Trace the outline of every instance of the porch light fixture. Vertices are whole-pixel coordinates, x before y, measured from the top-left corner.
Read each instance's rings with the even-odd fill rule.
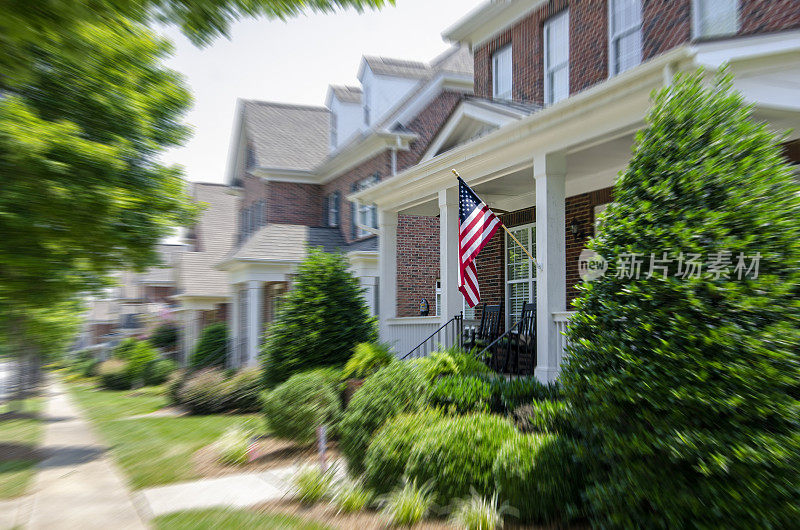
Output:
[[[575,218],[572,218],[570,225],[570,230],[573,235],[574,240],[580,240],[584,238],[584,234],[583,231],[577,222]]]

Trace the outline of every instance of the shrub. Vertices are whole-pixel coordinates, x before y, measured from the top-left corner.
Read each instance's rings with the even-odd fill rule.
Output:
[[[87,359],[89,360],[80,361],[73,366],[73,372],[81,376],[86,378],[93,377],[97,374],[98,369],[101,363],[101,361],[97,359]]]
[[[224,406],[225,410],[236,410],[240,412],[257,412],[262,409],[261,396],[263,385],[262,375],[260,369],[256,368],[244,368],[233,375],[226,383],[226,398]]]
[[[800,441],[797,418],[800,372],[800,188],[767,126],[751,120],[751,113],[727,77],[707,86],[701,73],[679,79],[656,96],[645,127],[637,135],[633,157],[615,187],[614,198],[590,247],[610,261],[607,274],[584,287],[567,335],[571,346],[561,378],[581,435],[582,450],[593,464],[587,496],[598,526],[753,528],[786,528],[800,521]],[[672,252],[666,272],[630,278],[618,262],[631,253]],[[696,254],[701,266],[721,260],[724,274],[726,255],[732,262],[724,275],[703,267],[702,274],[687,274],[689,265],[678,260]],[[760,253],[758,273],[736,270],[741,253],[746,269]]]
[[[503,443],[515,433],[513,425],[507,419],[487,414],[474,415],[455,417],[436,424],[426,431],[413,447],[409,459],[406,472],[409,477],[421,482],[432,482],[439,499],[443,503],[469,495],[473,488],[479,495],[488,496],[495,490],[492,469],[496,455]]]
[[[396,360],[389,345],[385,343],[360,343],[355,346],[354,353],[345,366],[342,373],[342,380],[353,379],[363,379],[373,374],[383,367]]]
[[[155,386],[160,385],[166,382],[171,374],[177,370],[178,366],[174,361],[163,359],[160,359],[149,362],[145,368],[143,376],[145,386]]]
[[[129,369],[127,362],[119,359],[111,359],[100,364],[98,368],[98,373],[101,385],[105,388],[111,390],[129,390],[133,385],[134,380]]]
[[[522,405],[542,400],[557,400],[561,398],[561,393],[558,384],[554,382],[547,384],[542,383],[533,377],[525,377],[507,380],[503,379],[499,381],[500,389],[499,393],[501,402],[504,410],[510,413]]]
[[[299,470],[292,478],[293,487],[296,498],[302,503],[308,505],[316,503],[332,496],[335,482],[334,477],[335,468],[330,468],[324,472],[317,466],[307,466]]]
[[[575,454],[575,447],[569,439],[553,434],[536,434],[524,435],[518,434],[507,440],[497,455],[493,467],[495,485],[501,496],[510,506],[519,512],[520,520],[528,522],[552,522],[568,520],[577,513],[582,487],[582,473]]]
[[[183,370],[177,370],[168,377],[166,393],[169,401],[172,405],[179,405],[181,402],[180,392],[184,383],[187,379],[187,373]]]
[[[211,414],[223,411],[227,398],[227,389],[223,371],[217,369],[207,369],[195,373],[186,379],[178,392],[178,402],[194,414]]]
[[[336,485],[334,494],[332,499],[332,503],[337,509],[337,513],[352,513],[364,510],[372,502],[373,495],[361,482],[345,480]]]
[[[341,450],[348,460],[348,469],[354,473],[361,473],[363,469],[363,461],[370,441],[373,435],[386,421],[403,412],[414,412],[423,408],[426,401],[428,385],[423,374],[415,364],[399,361],[385,367],[366,380],[361,388],[356,392],[343,416],[339,429]]]
[[[140,342],[135,338],[131,337],[122,340],[112,349],[111,356],[112,358],[127,361],[129,358],[137,343]]]
[[[395,490],[384,498],[382,512],[393,526],[412,526],[425,518],[430,512],[434,505],[435,500],[429,485],[418,486],[414,481],[406,481],[403,487]]]
[[[441,408],[448,412],[463,414],[471,412],[489,412],[494,399],[492,385],[484,380],[476,377],[451,376],[442,377],[434,382],[431,389],[429,401],[432,406]]]
[[[402,414],[388,421],[375,435],[369,445],[364,461],[364,481],[367,486],[379,493],[387,493],[400,484],[413,446],[422,433],[438,422],[442,421],[441,413],[435,410],[425,410],[418,413]]]
[[[196,370],[199,369],[217,367],[223,367],[226,361],[228,352],[228,329],[225,323],[221,322],[217,322],[210,325],[203,329],[197,344],[189,362],[191,368]]]
[[[449,348],[432,353],[431,355],[417,361],[426,375],[429,381],[433,381],[440,377],[448,375],[458,375],[462,376],[479,375],[489,375],[493,373],[489,367],[478,359],[470,352],[466,352],[462,349],[454,346]]]
[[[317,427],[321,425],[332,425],[336,420],[339,413],[340,405],[338,393],[329,372],[316,370],[294,375],[288,380],[267,394],[264,400],[264,408],[267,426],[272,433],[279,437],[290,439],[302,444],[311,444],[315,440]]]
[[[158,353],[148,341],[141,340],[134,343],[127,352],[127,357],[128,367],[130,374],[134,381],[134,384],[141,385],[145,384],[145,377],[148,366],[158,360]]]
[[[506,506],[498,506],[498,497],[496,493],[489,499],[473,493],[470,497],[456,502],[451,520],[454,526],[467,530],[495,530],[503,527],[503,514],[509,510]]]
[[[156,347],[163,350],[171,350],[177,347],[179,339],[179,329],[175,324],[168,322],[164,322],[157,327],[153,332],[149,340]]]
[[[217,453],[219,462],[229,465],[240,465],[246,463],[248,459],[248,451],[253,435],[253,430],[244,426],[230,427],[213,446]]]
[[[515,422],[520,431],[528,433],[554,433],[571,434],[573,430],[570,423],[568,405],[564,402],[551,401],[543,400],[534,402],[517,408],[513,414]]]
[[[299,266],[293,289],[284,296],[282,305],[272,326],[263,350],[266,386],[272,387],[286,380],[293,374],[313,368],[327,366],[341,366],[345,364],[356,344],[374,341],[377,336],[374,320],[370,315],[357,279],[350,273],[347,258],[339,254],[331,254],[312,249],[304,262]]]

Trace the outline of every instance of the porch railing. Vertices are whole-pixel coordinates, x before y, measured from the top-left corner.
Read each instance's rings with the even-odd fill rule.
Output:
[[[401,357],[401,360],[415,358],[424,357],[435,351],[440,347],[463,346],[464,336],[464,321],[462,313],[459,313],[437,329],[415,347]]]
[[[556,332],[557,347],[560,354],[560,358],[563,359],[568,345],[568,340],[565,335],[571,318],[575,313],[574,311],[565,311],[561,312],[555,312],[551,315],[556,326]]]

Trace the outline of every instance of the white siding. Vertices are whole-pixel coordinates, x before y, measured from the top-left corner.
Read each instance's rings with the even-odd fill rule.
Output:
[[[369,67],[365,66],[363,76],[361,80],[364,94],[362,105],[369,105],[370,124],[361,123],[363,128],[371,127],[383,120],[387,112],[392,109],[418,85],[419,80],[375,75]]]

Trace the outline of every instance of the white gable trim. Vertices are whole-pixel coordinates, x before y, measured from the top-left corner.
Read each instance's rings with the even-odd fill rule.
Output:
[[[489,0],[466,15],[442,33],[442,37],[447,41],[468,43],[473,48],[484,43],[514,24],[536,9],[547,3],[547,0]]]

